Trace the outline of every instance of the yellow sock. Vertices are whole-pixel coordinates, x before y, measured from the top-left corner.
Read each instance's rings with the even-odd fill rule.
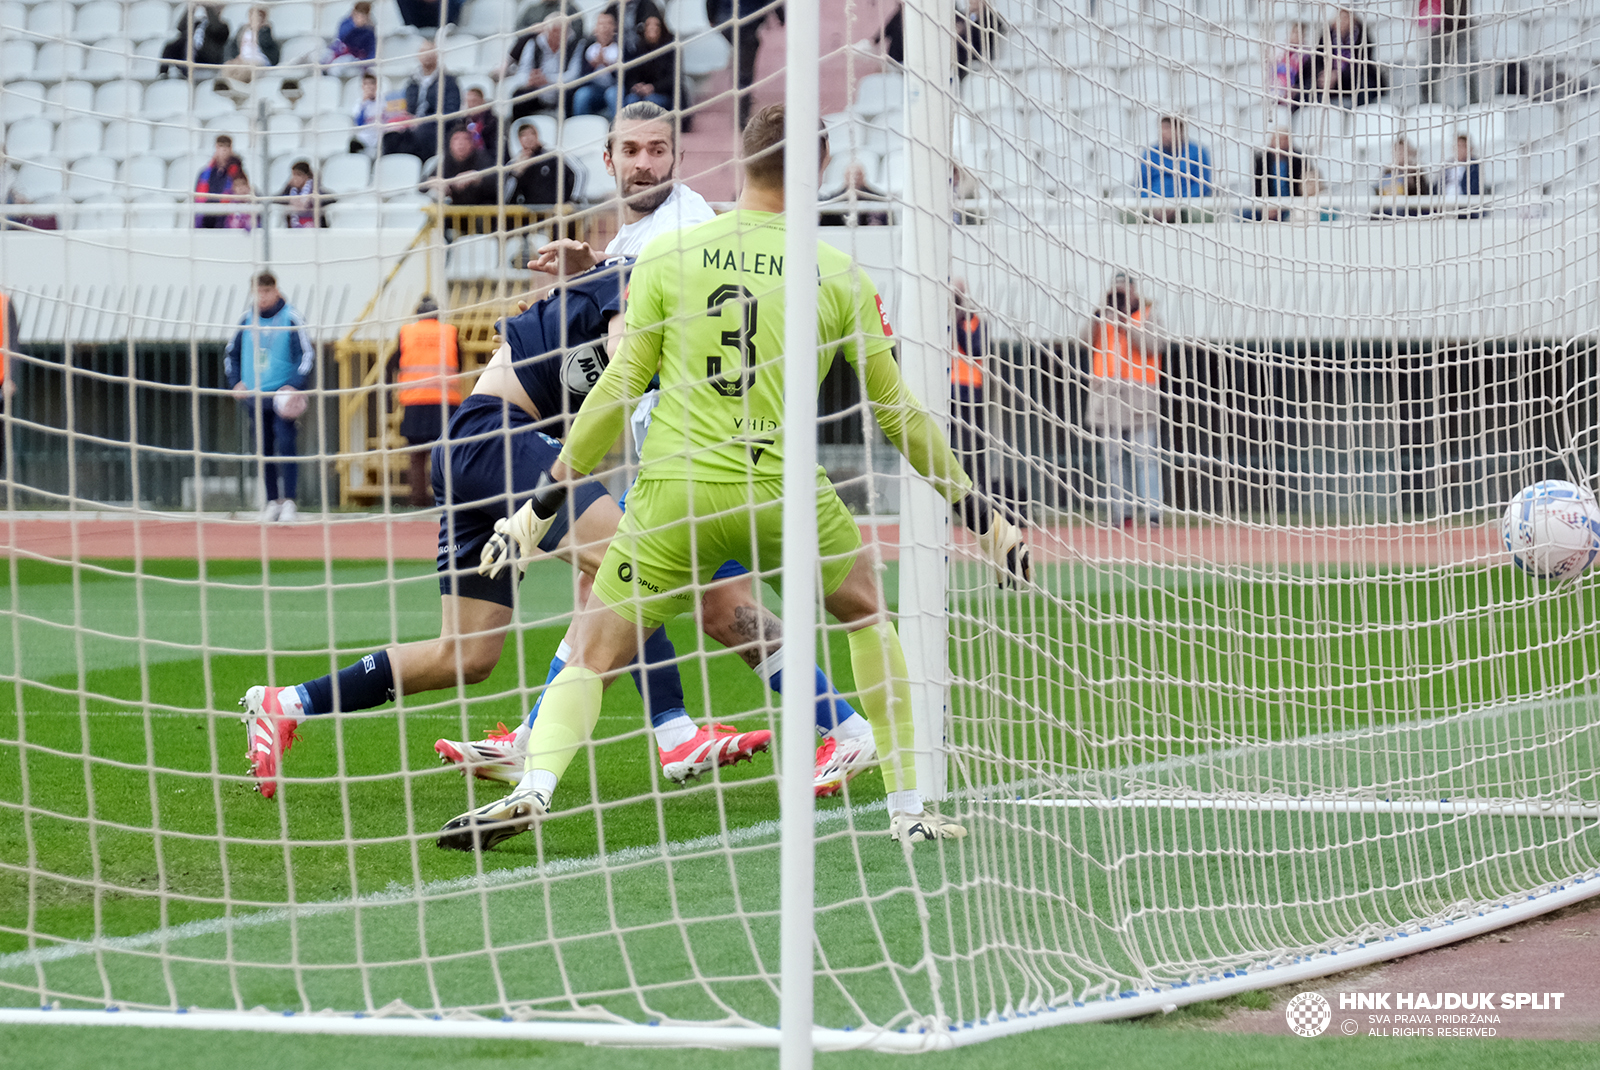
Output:
[[[524,766],[526,771],[546,771],[559,780],[579,748],[591,737],[601,709],[604,687],[600,675],[586,668],[568,667],[562,670],[550,684],[530,732]]]
[[[917,788],[917,777],[913,753],[913,719],[907,666],[898,636],[892,624],[885,622],[849,633],[851,663],[864,714],[872,727],[886,790],[892,792]]]

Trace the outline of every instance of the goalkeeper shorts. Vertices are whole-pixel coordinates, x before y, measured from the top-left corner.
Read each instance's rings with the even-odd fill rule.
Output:
[[[535,429],[534,420],[521,409],[489,395],[473,395],[466,398],[451,421],[446,438],[433,448],[432,483],[436,505],[444,506],[440,519],[437,562],[441,595],[456,595],[511,606],[518,570],[507,567],[494,579],[477,575],[482,549],[494,532],[494,523],[519,509],[559,455],[562,443]],[[579,516],[608,492],[600,482],[589,479],[572,487],[565,505],[539,545],[548,553],[556,548]],[[510,483],[507,487],[508,459]]]
[[[782,547],[782,481],[719,483],[664,479],[641,479],[630,489],[628,506],[595,579],[594,590],[604,603],[628,620],[651,628],[693,608],[696,590],[721,575],[725,563],[734,560],[780,590]],[[820,568],[824,597],[842,586],[863,543],[858,524],[839,499],[824,470],[818,467],[816,491]]]

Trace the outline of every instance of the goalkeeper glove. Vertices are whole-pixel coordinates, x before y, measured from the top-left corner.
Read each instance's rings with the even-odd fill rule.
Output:
[[[1017,587],[1019,583],[1031,581],[1031,562],[1028,550],[1023,542],[1020,528],[995,511],[974,492],[962,500],[958,506],[966,527],[976,535],[979,548],[997,572],[1001,586]]]
[[[553,483],[547,473],[542,475],[530,499],[510,517],[496,520],[493,534],[482,550],[478,574],[491,578],[497,577],[509,561],[517,567],[519,580],[531,560],[540,553],[539,546],[566,500],[568,489],[566,485]]]

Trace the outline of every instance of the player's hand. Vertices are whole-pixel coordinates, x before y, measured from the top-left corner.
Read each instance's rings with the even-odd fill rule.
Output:
[[[997,572],[1001,585],[1015,588],[1022,582],[1031,582],[1031,559],[1020,529],[1008,519],[992,510],[975,492],[962,499],[959,507],[964,523],[976,536],[980,550]]]
[[[593,268],[598,262],[593,250],[587,243],[562,237],[545,244],[536,251],[536,258],[528,263],[528,269],[548,274],[569,276],[580,274]]]
[[[479,574],[489,578],[496,578],[508,563],[515,565],[520,579],[530,561],[540,554],[539,544],[548,532],[567,497],[567,485],[554,483],[544,474],[529,500],[510,517],[496,520],[495,534],[490,537],[480,555]]]

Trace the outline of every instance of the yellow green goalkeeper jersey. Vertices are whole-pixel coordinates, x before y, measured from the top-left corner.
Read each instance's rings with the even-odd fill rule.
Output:
[[[620,433],[626,406],[659,374],[661,392],[641,459],[640,478],[727,482],[781,479],[783,466],[784,416],[784,217],[772,213],[738,210],[706,223],[656,238],[643,249],[630,277],[626,305],[627,334],[622,346],[588,396],[568,436],[562,459],[579,472],[591,472]],[[971,487],[940,429],[905,388],[894,359],[891,334],[876,288],[846,253],[818,243],[819,384],[839,350],[860,374],[877,418],[889,439],[953,502]]]

